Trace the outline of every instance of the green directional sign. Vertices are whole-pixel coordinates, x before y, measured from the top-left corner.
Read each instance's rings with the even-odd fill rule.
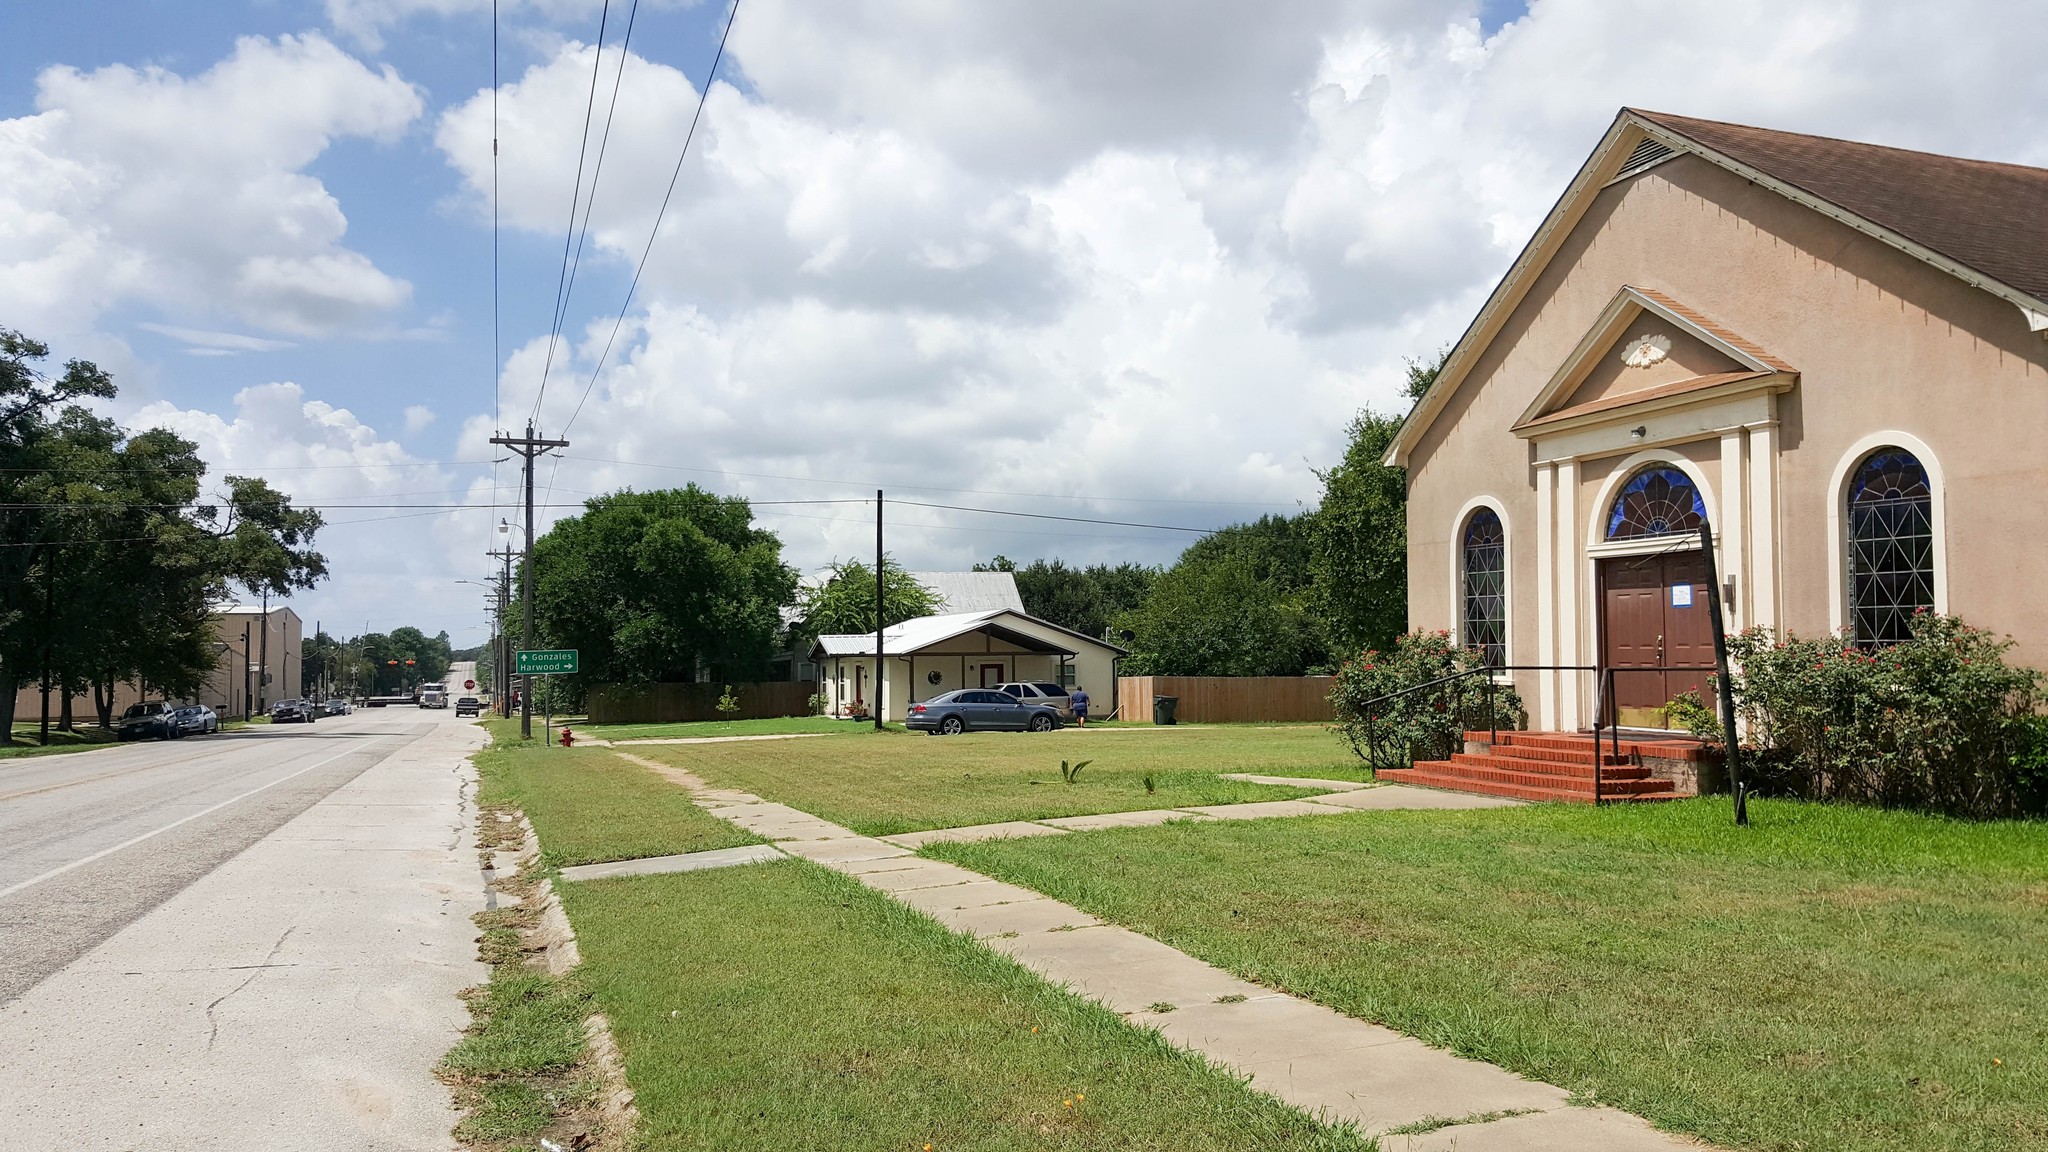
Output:
[[[519,675],[573,674],[579,671],[579,655],[577,650],[564,650],[542,650],[520,651],[515,653],[515,672]]]

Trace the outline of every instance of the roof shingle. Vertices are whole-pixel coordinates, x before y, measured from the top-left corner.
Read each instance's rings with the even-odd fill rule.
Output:
[[[1632,109],[1635,114],[1742,164],[1800,189],[2039,300],[2048,300],[2048,169],[1955,157]]]

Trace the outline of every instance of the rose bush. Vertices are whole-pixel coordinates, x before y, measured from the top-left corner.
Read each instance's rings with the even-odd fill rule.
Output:
[[[1734,699],[1743,728],[1745,772],[1771,791],[1976,817],[2008,816],[2040,810],[2048,767],[2048,727],[2037,714],[2043,698],[2041,673],[2006,662],[2012,642],[1952,617],[1923,611],[1914,618],[1910,641],[1868,650],[1845,635],[1780,639],[1767,629],[1753,628],[1729,639]],[[1673,713],[1702,739],[1719,746],[1723,737],[1717,718],[1694,699],[1676,701]]]
[[[1462,749],[1463,731],[1488,727],[1488,682],[1480,656],[1453,643],[1447,631],[1415,631],[1399,638],[1391,652],[1369,650],[1338,668],[1329,697],[1335,711],[1338,728],[1358,755],[1378,767],[1404,767],[1416,760],[1442,759]],[[1527,722],[1523,704],[1511,685],[1499,684],[1492,689],[1493,721],[1502,729],[1519,729]],[[1470,675],[1435,687],[1421,687],[1462,672]],[[1417,689],[1391,699],[1385,698],[1408,689]]]

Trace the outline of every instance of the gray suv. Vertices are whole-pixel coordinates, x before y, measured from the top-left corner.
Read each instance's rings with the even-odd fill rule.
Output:
[[[1061,716],[1056,709],[1039,704],[1028,704],[1009,694],[993,689],[964,689],[945,693],[925,701],[911,704],[906,722],[908,729],[935,734],[956,734],[968,731],[995,730],[1045,732],[1062,727]]]
[[[1003,692],[1029,705],[1052,707],[1066,720],[1074,717],[1069,690],[1051,682],[1014,682],[997,685],[996,690]]]

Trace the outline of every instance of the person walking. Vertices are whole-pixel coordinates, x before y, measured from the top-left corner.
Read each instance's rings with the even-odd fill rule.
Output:
[[[1084,688],[1077,685],[1073,690],[1070,697],[1070,702],[1078,725],[1085,727],[1089,704],[1089,697]]]

